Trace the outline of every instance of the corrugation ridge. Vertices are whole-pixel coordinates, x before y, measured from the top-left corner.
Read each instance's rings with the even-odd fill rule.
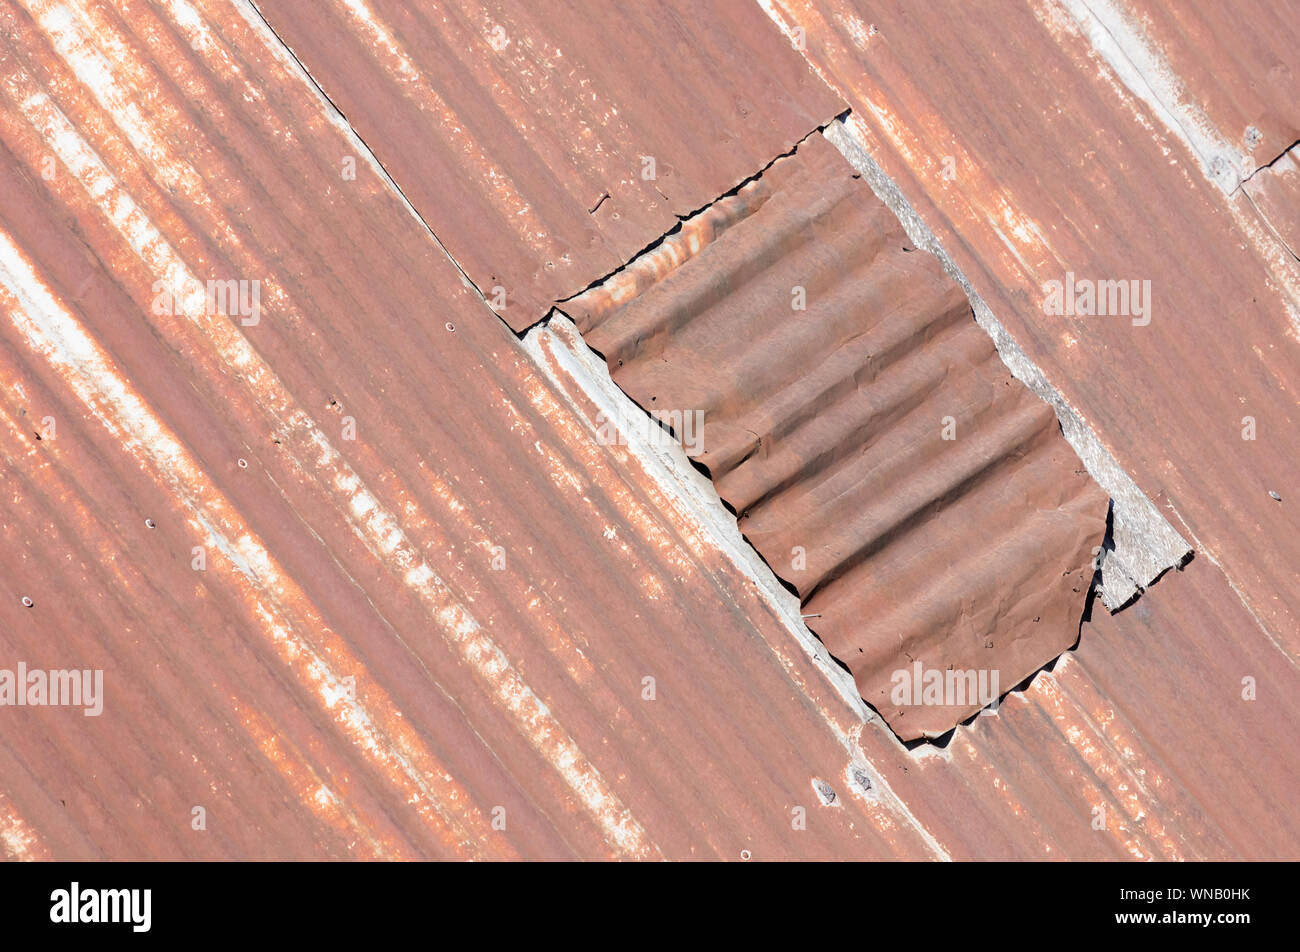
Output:
[[[826,547],[842,553],[833,564],[802,584],[801,592],[810,603],[823,586],[847,576],[873,557],[882,556],[892,547],[909,545],[908,539],[923,525],[934,521],[956,500],[974,496],[992,480],[1012,481],[1020,474],[1026,453],[1037,444],[1041,449],[1044,435],[1052,437],[1044,425],[1055,419],[1039,407],[1022,406],[1017,414],[1006,416],[990,429],[957,462],[933,460],[920,468],[930,478],[922,490],[877,497],[865,480],[818,503],[817,518],[836,528],[824,536]],[[978,528],[989,549],[998,546],[998,539],[975,513]],[[1011,527],[1001,522],[995,531],[1000,535],[1011,533]],[[968,554],[984,560],[989,553],[978,550]],[[882,499],[877,505],[864,504],[864,497]],[[1022,511],[1024,522],[1030,522],[1034,513]]]

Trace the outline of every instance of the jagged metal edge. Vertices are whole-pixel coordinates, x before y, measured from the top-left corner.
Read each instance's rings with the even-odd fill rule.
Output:
[[[950,277],[960,285],[970,301],[977,323],[989,334],[1002,361],[1014,377],[1054,408],[1064,436],[1095,481],[1109,494],[1112,502],[1112,548],[1099,553],[1101,580],[1098,590],[1106,607],[1113,612],[1128,604],[1167,569],[1181,567],[1193,550],[1186,540],[1174,529],[1099,440],[1080,413],[1065,400],[1007,332],[912,207],[907,198],[871,156],[849,123],[837,118],[822,131],[825,138],[835,146],[899,220],[915,246],[934,255]]]

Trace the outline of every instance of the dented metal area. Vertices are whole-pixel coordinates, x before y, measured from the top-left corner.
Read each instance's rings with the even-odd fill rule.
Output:
[[[1290,802],[1300,772],[1295,393],[1300,381],[1300,265],[1296,260],[1289,14],[1195,4],[1187,13],[1049,0],[973,5],[814,0],[608,6],[367,0],[0,0],[0,857],[46,859],[1296,859],[1300,833]],[[964,624],[993,629],[1031,680],[934,743],[902,744],[896,722],[949,724],[961,712],[887,711],[834,660],[878,648],[874,671],[893,670],[882,640],[893,634],[946,668]],[[1047,314],[1043,285],[1074,278],[1151,280],[1144,313],[1111,318]],[[1115,502],[1115,613],[1087,612],[1055,565],[1089,560],[1105,527],[1107,494]],[[704,428],[703,473],[648,414],[677,380],[683,409],[710,408],[727,425]],[[13,670],[99,674],[95,697],[51,690],[11,701]],[[1238,184],[1225,187],[1201,142],[1241,142],[1243,122],[1259,130]],[[833,480],[844,431],[868,449],[846,494]],[[952,391],[956,441],[932,414]],[[863,413],[867,396],[926,418]],[[805,546],[807,582],[778,563]],[[863,546],[866,524],[907,526]],[[1193,105],[1219,138],[1191,136]],[[854,323],[877,307],[899,322]]]
[[[672,427],[737,516],[741,530],[776,573],[798,590],[811,628],[855,675],[861,694],[905,741],[937,736],[989,704],[1075,643],[1106,529],[1107,500],[1062,437],[1052,409],[1011,376],[973,315],[965,294],[932,256],[915,248],[898,221],[830,143],[817,133],[750,183],[700,214],[605,284],[561,306],[609,365],[614,380],[640,405]]]

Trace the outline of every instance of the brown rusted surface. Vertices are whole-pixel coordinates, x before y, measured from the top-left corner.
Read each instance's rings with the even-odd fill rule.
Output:
[[[844,779],[861,723],[746,578],[620,446],[607,446],[484,307],[384,179],[362,160],[354,182],[339,179],[337,160],[356,145],[266,33],[236,5],[55,5],[34,1],[0,5],[0,476],[0,666],[103,668],[106,700],[99,718],[65,707],[0,707],[0,851],[14,858],[718,858],[907,857],[943,855],[877,781],[870,796],[853,794]],[[261,281],[259,320],[253,325],[183,292],[165,308],[158,295],[192,277]],[[811,784],[818,777],[839,794],[823,806]],[[206,829],[193,828],[193,807],[206,809]]]
[[[1268,495],[1296,496],[1295,434],[1300,423],[1300,276],[1295,260],[1258,219],[1245,196],[1218,188],[1184,140],[1119,79],[1064,3],[1003,0],[990,8],[957,2],[928,5],[922,17],[911,4],[791,0],[773,5],[773,18],[806,31],[808,58],[855,109],[851,124],[870,152],[899,186],[1007,330],[1181,534],[1225,571],[1235,592],[1293,658],[1300,649],[1300,539],[1294,506]],[[1045,313],[1046,283],[1068,275],[1086,279],[1151,281],[1151,317],[1071,317]],[[1242,439],[1252,420],[1256,439]]]
[[[818,133],[743,189],[708,209],[607,284],[563,305],[610,367],[613,378],[639,405],[670,420],[738,517],[741,529],[779,576],[797,587],[812,629],[853,672],[863,696],[904,740],[940,735],[1073,645],[1093,575],[1093,551],[1103,542],[1108,502],[1062,437],[1052,409],[1009,375],[963,293],[931,255],[914,249],[899,223],[829,142]],[[930,692],[951,670],[956,681]]]
[[[679,0],[612,7],[598,0],[445,4],[424,0],[262,0],[258,9],[361,135],[444,245],[501,316],[519,331],[543,317],[553,301],[570,296],[620,266],[688,214],[710,203],[843,109],[756,5],[720,0]]]

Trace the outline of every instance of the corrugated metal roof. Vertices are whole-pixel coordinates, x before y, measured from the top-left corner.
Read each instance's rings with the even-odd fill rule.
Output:
[[[827,140],[817,133],[751,183],[699,215],[604,285],[562,306],[608,363],[614,379],[640,406],[673,422],[765,561],[800,593],[810,627],[853,672],[863,696],[904,740],[940,735],[1028,677],[1075,642],[1106,526],[1107,500],[1063,439],[1052,408],[1009,375],[959,286],[944,274],[936,258],[913,247],[899,222]],[[980,687],[921,705],[922,684],[951,671],[974,674]]]
[[[1289,804],[1297,774],[1295,525],[1291,513],[1297,324],[1295,263],[1240,193],[1226,197],[1141,97],[1128,91],[1063,6],[1007,4],[985,17],[954,3],[916,17],[911,6],[798,4],[810,58],[854,106],[854,127],[1005,323],[1179,529],[1195,537],[1199,558],[1118,615],[1093,617],[1075,653],[940,748],[909,751],[854,704],[781,595],[694,495],[674,496],[672,464],[594,438],[599,408],[575,373],[583,346],[556,321],[522,344],[489,314],[347,125],[332,112],[249,4],[0,2],[0,413],[2,420],[0,663],[105,669],[103,716],[58,708],[0,708],[0,849],[13,858],[673,857],[1296,858],[1299,839]],[[1082,275],[1150,276],[1161,294],[1150,326],[1044,323],[1040,284],[1070,268]],[[636,90],[642,63],[671,59],[668,37],[627,32],[590,85]],[[259,321],[194,287],[193,280],[260,282]],[[764,141],[706,201],[785,149]],[[452,251],[492,260],[490,229]],[[451,193],[502,208],[474,179]],[[652,105],[657,123],[681,124],[683,110]],[[1240,439],[1247,414],[1260,436]]]
[[[570,296],[616,269],[687,215],[709,203],[844,108],[752,4],[691,0],[625,5],[616,12],[601,2],[492,2],[467,6],[385,0],[271,0],[257,4],[269,22],[371,148],[452,255],[503,318],[519,331],[545,316],[552,302]]]

